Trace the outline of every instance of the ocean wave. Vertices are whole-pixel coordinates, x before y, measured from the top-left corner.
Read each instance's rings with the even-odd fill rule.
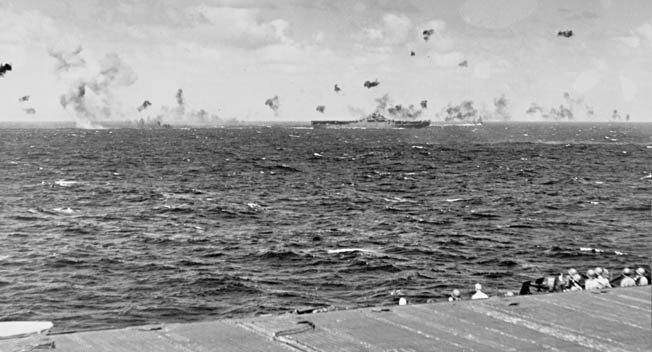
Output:
[[[497,290],[516,290],[522,281],[573,267],[579,270],[599,266],[615,268],[648,261],[651,244],[644,235],[649,232],[649,178],[649,141],[652,125],[593,126],[570,124],[487,124],[473,128],[457,127],[410,130],[293,130],[282,128],[163,130],[120,129],[97,132],[74,130],[3,130],[5,160],[20,161],[8,167],[0,183],[0,234],[4,247],[1,265],[0,301],[9,302],[2,315],[17,320],[57,317],[58,329],[120,327],[157,321],[195,320],[308,310],[312,307],[346,308],[397,303],[391,292],[399,289],[411,303],[444,298],[452,288],[471,289],[476,281]],[[602,139],[604,135],[619,139],[616,143]],[[80,136],[70,143],[71,132]],[[38,308],[47,300],[48,310]]]

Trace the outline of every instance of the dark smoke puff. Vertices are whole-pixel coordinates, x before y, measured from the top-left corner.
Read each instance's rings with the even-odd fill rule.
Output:
[[[424,41],[428,41],[430,36],[432,36],[435,32],[435,30],[433,29],[426,29],[428,30],[424,30],[422,33]]]
[[[20,102],[25,102],[29,101],[30,97],[29,95],[26,95],[21,97],[17,100]]]
[[[573,36],[573,31],[571,30],[567,30],[565,31],[558,31],[557,36],[561,36],[567,38],[569,38]]]
[[[278,96],[273,96],[275,97],[270,98],[265,101],[265,105],[269,106],[271,110],[272,109],[274,111],[275,115],[279,112],[278,111],[280,105],[279,98]]]
[[[372,81],[374,82],[370,81],[365,81],[363,85],[365,87],[369,89],[373,87],[375,87],[379,85],[381,83],[377,80]]]
[[[390,101],[390,98],[388,94],[386,94],[381,97],[374,100],[377,102],[376,110],[374,111],[379,112],[383,112],[387,107]]]
[[[538,113],[543,115],[544,111],[542,107],[536,103],[532,102],[526,111],[526,114],[536,114]]]
[[[176,94],[175,97],[177,104],[177,106],[174,112],[175,115],[177,119],[182,119],[184,118],[186,114],[186,110],[185,101],[182,89],[178,89]]]
[[[11,64],[5,63],[0,65],[0,77],[2,77],[6,74],[5,73],[12,70],[12,68]]]
[[[146,109],[153,104],[148,100],[146,100],[137,108],[138,112],[140,112]]]
[[[421,115],[422,111],[415,109],[413,105],[411,105],[407,108],[406,108],[399,104],[389,108],[388,113],[392,116],[396,118],[403,119],[412,119],[417,117]]]
[[[33,115],[36,114],[36,110],[33,108],[28,108],[24,109],[24,112],[29,115]]]
[[[461,62],[457,65],[460,67],[468,67],[468,62],[469,61],[465,60]]]
[[[85,105],[84,98],[86,94],[86,87],[84,83],[80,83],[76,88],[71,90],[68,94],[65,94],[60,97],[60,103],[63,108],[66,109],[68,105],[73,105],[74,110],[79,116],[88,117],[89,114]]]
[[[64,109],[72,105],[78,118],[87,119],[109,118],[113,112],[114,102],[112,89],[121,86],[127,86],[132,84],[138,79],[135,73],[116,53],[109,53],[100,62],[100,71],[94,76],[78,80],[76,84],[70,88],[68,92],[60,97],[60,102]],[[92,93],[89,98],[88,93]]]
[[[412,105],[406,108],[400,104],[390,106],[391,99],[387,93],[381,97],[376,99],[377,105],[375,111],[376,114],[383,114],[387,113],[394,118],[401,119],[413,119],[421,115],[423,111],[421,109],[417,109]],[[422,101],[422,106],[427,104],[427,101]]]
[[[494,100],[495,111],[496,115],[504,120],[509,120],[511,117],[508,110],[509,110],[509,104],[507,98],[503,95],[499,98]]]
[[[185,105],[183,94],[183,90],[179,88],[175,96],[176,100],[178,105],[181,106]]]
[[[427,100],[423,100],[420,102],[420,106],[424,109],[428,108],[427,107],[428,102]]]
[[[334,86],[334,90],[337,94],[338,93],[342,90],[341,89],[338,85],[339,84],[335,84]]]
[[[319,113],[324,113],[325,109],[325,106],[324,105],[320,105],[316,107],[316,111],[321,112]]]
[[[457,105],[449,105],[444,109],[445,115],[444,120],[448,122],[455,121],[453,122],[470,123],[474,123],[478,122],[481,118],[478,114],[478,110],[474,107],[472,101],[464,101]]]

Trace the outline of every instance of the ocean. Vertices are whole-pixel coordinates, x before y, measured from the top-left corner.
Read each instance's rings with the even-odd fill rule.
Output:
[[[415,130],[312,129],[303,127],[255,126],[209,129],[0,129],[0,320],[51,320],[57,332],[286,313],[316,309],[345,309],[396,304],[400,296],[412,303],[444,300],[455,287],[468,296],[478,281],[490,296],[519,290],[521,282],[573,268],[607,267],[616,275],[622,268],[649,265],[651,251],[652,123],[490,123],[480,126],[436,126]]]

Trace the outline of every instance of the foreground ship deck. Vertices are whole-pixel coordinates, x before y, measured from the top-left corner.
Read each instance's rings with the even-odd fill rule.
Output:
[[[651,286],[639,287],[504,298],[492,298],[482,301],[467,301],[372,308],[303,315],[291,315],[208,322],[139,327],[125,329],[53,335],[40,337],[43,345],[52,342],[55,350],[75,352],[80,351],[172,351],[313,351],[570,351],[650,351],[652,346],[652,303]],[[0,341],[0,352],[17,346],[18,340]]]

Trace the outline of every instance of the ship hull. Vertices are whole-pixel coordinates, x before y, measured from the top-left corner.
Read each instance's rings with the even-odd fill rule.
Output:
[[[331,121],[311,121],[312,128],[329,128],[333,129],[342,128],[359,128],[380,129],[403,128],[424,128],[430,126],[430,120],[409,121],[395,120],[373,121],[342,121],[335,120]]]

